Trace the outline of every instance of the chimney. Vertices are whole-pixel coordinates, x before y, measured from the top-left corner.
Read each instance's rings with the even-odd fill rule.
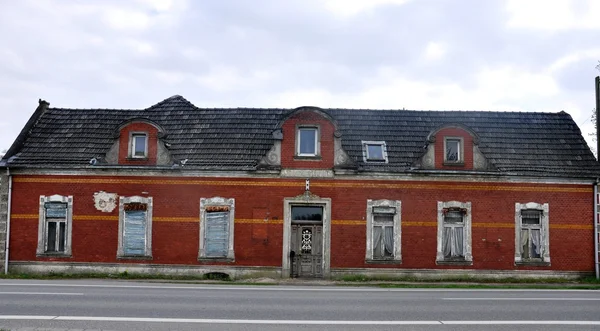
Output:
[[[45,101],[46,100],[39,99],[39,104],[38,108],[47,109],[49,106],[50,105],[49,102]]]

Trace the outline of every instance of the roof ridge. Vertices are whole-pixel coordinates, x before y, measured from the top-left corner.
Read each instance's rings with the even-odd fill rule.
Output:
[[[171,103],[177,103],[182,102],[188,105],[193,108],[198,108],[192,103],[181,95],[176,94],[163,100],[143,110],[147,110],[155,108]]]

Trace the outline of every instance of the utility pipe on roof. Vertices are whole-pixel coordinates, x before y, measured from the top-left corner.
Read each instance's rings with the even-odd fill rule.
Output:
[[[10,241],[10,237],[11,229],[10,231],[11,221],[11,211],[12,189],[12,177],[9,169],[7,166],[8,187],[8,191],[7,212],[7,230],[5,248],[5,261],[4,268],[5,274],[8,274],[8,263],[9,259]]]

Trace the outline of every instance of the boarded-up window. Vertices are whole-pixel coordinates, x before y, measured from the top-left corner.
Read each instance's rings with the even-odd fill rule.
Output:
[[[120,258],[143,259],[147,259],[152,257],[152,221],[153,197],[130,196],[132,197],[120,197],[119,202],[119,233],[117,255]]]
[[[145,255],[146,249],[146,235],[147,217],[146,204],[125,204],[125,211],[123,237],[123,251],[125,255]]]
[[[207,257],[227,257],[229,240],[229,211],[206,211],[205,228],[206,226],[205,235],[205,249]]]
[[[46,224],[46,243],[45,252],[65,252],[66,242],[67,211],[67,204],[58,202],[48,202],[44,204]]]

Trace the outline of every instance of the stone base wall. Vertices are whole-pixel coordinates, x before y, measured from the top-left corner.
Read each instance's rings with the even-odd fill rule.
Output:
[[[5,255],[6,244],[7,234],[7,230],[8,196],[8,176],[3,173],[0,177],[0,272],[4,273],[4,268],[6,256]]]

